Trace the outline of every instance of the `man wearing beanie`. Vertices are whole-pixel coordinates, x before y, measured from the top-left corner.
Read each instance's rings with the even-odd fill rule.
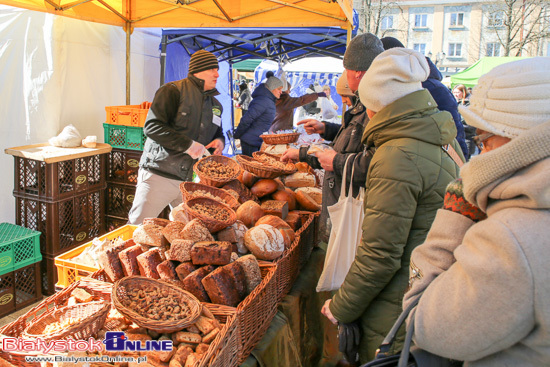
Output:
[[[423,242],[438,209],[442,206],[446,185],[458,176],[459,167],[442,147],[452,143],[460,151],[455,139],[456,131],[452,117],[448,112],[441,112],[428,91],[422,88],[421,83],[429,76],[429,67],[423,55],[415,51],[402,48],[393,48],[377,56],[359,84],[359,95],[371,118],[362,135],[362,140],[367,149],[375,149],[366,178],[365,213],[362,238],[354,261],[342,286],[323,310],[329,319],[345,324],[359,320],[362,332],[359,351],[361,363],[371,360],[375,357],[375,352],[400,314],[402,300],[409,280],[409,261],[412,250]],[[390,353],[397,353],[401,348],[405,335],[401,332]]]
[[[201,50],[194,53],[190,58],[188,78],[162,85],[156,92],[144,126],[144,133],[147,138],[140,162],[137,186],[132,208],[129,213],[129,224],[141,224],[144,218],[157,216],[169,203],[172,208],[182,202],[179,186],[182,181],[192,181],[193,164],[211,149],[213,154],[222,154],[225,142],[221,123],[222,105],[215,97],[218,93],[216,87],[219,66],[216,57],[208,51]]]
[[[259,151],[262,143],[261,134],[268,132],[275,117],[276,113],[276,109],[275,102],[281,95],[283,87],[283,82],[278,78],[270,75],[265,82],[256,87],[252,95],[253,99],[246,114],[242,118],[234,134],[235,138],[240,140],[243,155],[252,156],[253,152]]]
[[[314,168],[326,170],[323,182],[323,202],[320,219],[320,229],[323,239],[328,239],[331,226],[327,208],[337,203],[340,193],[343,173],[346,160],[350,157],[348,166],[353,165],[354,172],[352,180],[352,169],[347,170],[347,182],[353,181],[353,196],[358,196],[360,186],[364,187],[366,176],[372,153],[365,150],[361,138],[363,131],[369,120],[366,110],[357,97],[356,102],[350,110],[346,113],[342,124],[333,123],[311,119],[302,120],[297,124],[302,125],[309,134],[319,133],[324,140],[332,141],[332,148],[314,154],[309,154],[306,146],[299,150],[290,148],[283,156],[283,160],[297,160],[306,162]],[[343,59],[345,82],[341,77],[338,83],[346,85],[352,92],[356,94],[359,82],[369,68],[375,57],[384,51],[381,41],[374,34],[366,33],[353,38],[347,48]]]

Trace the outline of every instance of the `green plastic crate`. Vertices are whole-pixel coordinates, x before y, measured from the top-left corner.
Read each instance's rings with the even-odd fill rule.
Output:
[[[105,143],[110,144],[114,148],[118,148],[141,151],[143,150],[146,138],[143,131],[143,127],[136,127],[120,125],[113,125],[104,123],[104,137]]]
[[[0,223],[0,276],[42,260],[40,249],[40,232],[16,225],[8,223]]]

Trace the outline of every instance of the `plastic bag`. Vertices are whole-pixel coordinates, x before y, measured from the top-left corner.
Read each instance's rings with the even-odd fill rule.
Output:
[[[60,147],[77,147],[81,146],[82,139],[77,129],[71,124],[66,126],[58,136],[49,139],[49,144],[53,146]]]

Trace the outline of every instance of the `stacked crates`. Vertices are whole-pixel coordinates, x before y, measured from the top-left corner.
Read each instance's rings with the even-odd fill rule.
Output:
[[[66,154],[71,149],[65,148],[58,157],[39,159],[26,158],[28,152],[38,148],[42,145],[12,148],[6,152],[15,155],[15,184],[13,194],[16,200],[16,224],[40,232],[40,251],[42,255],[41,273],[42,277],[42,292],[47,295],[55,292],[56,275],[54,261],[54,257],[89,241],[105,232],[105,167],[109,146],[102,144],[100,149],[83,151],[75,149],[76,154]]]

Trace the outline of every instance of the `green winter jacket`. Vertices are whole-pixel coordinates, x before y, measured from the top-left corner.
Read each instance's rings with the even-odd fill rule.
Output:
[[[363,133],[363,142],[367,147],[376,149],[367,173],[364,205],[365,215],[362,227],[362,241],[357,251],[356,257],[341,287],[332,299],[330,310],[338,321],[346,323],[360,319],[363,334],[360,347],[361,363],[372,360],[377,349],[402,310],[402,300],[408,284],[410,254],[414,248],[423,243],[438,209],[442,207],[446,185],[459,175],[459,168],[440,146],[451,144],[462,157],[461,149],[455,139],[456,129],[452,116],[447,112],[439,111],[435,102],[427,90],[421,90],[405,96],[385,107],[373,117]],[[403,329],[393,351],[400,351],[404,334]]]

